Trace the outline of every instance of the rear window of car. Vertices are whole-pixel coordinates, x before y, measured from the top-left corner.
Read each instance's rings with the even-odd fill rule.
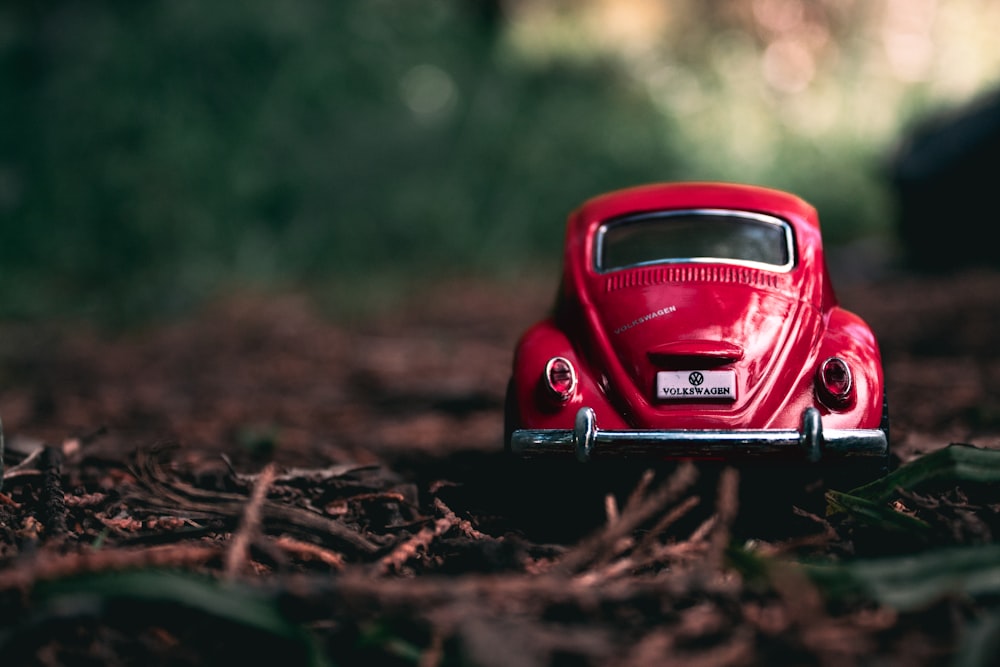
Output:
[[[648,214],[626,218],[607,223],[600,228],[596,237],[595,260],[596,270],[603,272],[651,264],[689,262],[717,262],[739,264],[779,271],[789,271],[794,263],[792,231],[788,222],[769,216],[751,213],[706,210]]]

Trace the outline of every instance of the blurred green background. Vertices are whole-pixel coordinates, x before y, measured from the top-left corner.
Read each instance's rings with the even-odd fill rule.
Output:
[[[1000,72],[1000,51],[991,27],[1000,25],[1000,7],[991,0],[318,0],[215,2],[188,0],[53,0],[43,3],[11,2],[0,5],[0,316],[7,318],[87,317],[116,325],[183,313],[231,289],[303,290],[322,295],[335,310],[399,297],[418,280],[506,279],[558,261],[566,213],[585,198],[611,189],[656,180],[721,179],[792,189],[819,207],[829,245],[893,235],[892,205],[884,166],[902,132],[925,113],[964,102],[990,87]]]

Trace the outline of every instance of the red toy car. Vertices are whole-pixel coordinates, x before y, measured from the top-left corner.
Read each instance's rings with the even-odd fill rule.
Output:
[[[825,461],[886,463],[888,459],[888,423],[883,371],[877,339],[864,320],[838,306],[825,263],[818,219],[814,208],[793,194],[754,186],[718,183],[677,183],[640,186],[591,198],[569,216],[562,279],[553,315],[529,328],[517,344],[507,396],[505,436],[507,451],[524,458],[572,454],[581,461],[601,458]]]

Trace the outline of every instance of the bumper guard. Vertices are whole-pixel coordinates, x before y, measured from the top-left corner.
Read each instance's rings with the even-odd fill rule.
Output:
[[[801,429],[697,430],[602,430],[597,428],[594,410],[584,406],[577,412],[574,429],[525,429],[513,431],[511,449],[514,454],[523,458],[574,455],[580,462],[587,463],[594,453],[603,458],[669,460],[698,459],[723,459],[728,461],[803,460],[815,463],[821,460],[845,462],[885,458],[889,451],[885,433],[878,429],[831,429],[824,432],[817,408],[809,407],[803,411]]]

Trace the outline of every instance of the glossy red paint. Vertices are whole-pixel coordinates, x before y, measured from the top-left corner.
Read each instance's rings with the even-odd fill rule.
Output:
[[[839,307],[825,263],[819,222],[815,208],[795,195],[771,189],[727,183],[675,183],[640,186],[592,198],[570,214],[567,223],[563,275],[553,314],[530,328],[519,340],[514,356],[506,432],[516,429],[572,429],[577,412],[584,406],[592,408],[601,429],[783,429],[800,427],[805,408],[818,408],[824,429],[876,429],[884,425],[884,379],[878,343],[871,329],[856,315]],[[708,260],[651,262],[608,271],[599,270],[595,254],[602,225],[633,216],[681,211],[708,211],[750,216],[761,215],[784,221],[792,229],[792,257],[788,267],[773,267],[757,263]],[[670,400],[658,395],[657,374],[666,371],[693,373],[712,382],[732,383],[736,397],[711,394]],[[556,356],[568,360],[576,374],[574,390],[564,401],[552,401],[543,384],[546,364]],[[832,357],[844,360],[853,382],[848,399],[831,400],[818,372],[822,364]]]

